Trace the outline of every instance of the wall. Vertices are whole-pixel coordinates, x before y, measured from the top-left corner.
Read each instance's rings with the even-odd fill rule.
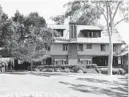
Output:
[[[85,44],[83,44],[83,51],[78,51],[78,54],[81,55],[108,55],[109,53],[109,46],[110,45],[106,44],[106,50],[105,51],[101,51],[101,49],[100,44],[92,44],[92,49],[87,49],[87,45]],[[120,49],[121,45],[119,45],[118,44],[117,49],[114,53],[114,54],[118,54],[120,51]]]
[[[61,43],[55,43],[51,45],[51,49],[48,53],[48,54],[53,55],[67,55],[68,53],[68,51],[63,51],[63,44]]]

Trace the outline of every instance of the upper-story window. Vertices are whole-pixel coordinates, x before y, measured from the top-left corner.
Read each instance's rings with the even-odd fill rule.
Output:
[[[46,50],[49,51],[51,50],[50,46],[46,46]]]
[[[92,38],[102,37],[101,36],[101,32],[99,31],[86,30],[81,30],[80,34],[81,32],[81,37]]]
[[[92,49],[92,44],[87,44],[87,49]]]
[[[117,49],[117,45],[115,43],[113,46],[113,51],[116,51]]]
[[[100,47],[101,47],[101,51],[106,51],[106,45],[105,44],[101,44]]]
[[[63,51],[68,51],[68,44],[63,44]]]
[[[79,44],[78,47],[78,51],[83,51],[83,44]]]
[[[64,29],[53,29],[56,30],[58,35],[56,36],[59,37],[63,37],[64,33]]]
[[[77,29],[76,24],[71,24],[70,26],[70,30],[69,33],[70,31],[70,35],[71,37],[69,38],[76,38],[76,31]]]

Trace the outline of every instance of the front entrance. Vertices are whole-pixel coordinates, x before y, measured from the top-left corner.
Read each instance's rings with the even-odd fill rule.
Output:
[[[97,64],[97,66],[108,66],[108,56],[96,56],[92,58],[92,60],[93,64]],[[113,66],[118,66],[118,57],[113,56]]]

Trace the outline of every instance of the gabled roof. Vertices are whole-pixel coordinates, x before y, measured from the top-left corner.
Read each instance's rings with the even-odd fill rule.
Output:
[[[77,38],[78,43],[109,43],[109,38],[107,34],[108,33],[102,33],[100,38]],[[113,33],[112,36],[112,42],[115,43],[119,44],[123,44],[124,42],[121,37],[119,33]]]
[[[87,38],[77,37],[77,40],[78,41],[71,41],[73,44],[73,42],[76,43],[109,43],[109,39],[108,35],[106,31],[101,31],[102,29],[101,28],[97,26],[83,25],[77,25],[77,35],[78,37],[78,34],[79,34],[81,30],[100,30],[101,32],[101,37],[97,38]],[[64,34],[65,36],[60,38],[62,38],[62,40],[57,40],[59,39],[55,40],[55,43],[69,43],[70,42],[69,39],[69,25],[49,25],[47,26],[53,29],[65,29],[66,30],[66,34]],[[122,39],[119,33],[115,30],[114,31],[112,34],[112,39],[113,43],[121,44],[125,43]]]

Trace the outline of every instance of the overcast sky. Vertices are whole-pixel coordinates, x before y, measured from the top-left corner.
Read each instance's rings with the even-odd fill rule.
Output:
[[[7,14],[8,14],[9,17],[13,16],[16,11],[17,10],[21,13],[25,15],[27,15],[31,12],[38,12],[39,14],[39,15],[43,16],[48,24],[53,24],[52,20],[50,18],[51,16],[55,16],[61,14],[65,12],[65,7],[64,9],[63,5],[70,1],[72,0],[0,0],[0,3],[2,7],[4,12]],[[121,23],[121,24],[117,26],[117,28],[124,40],[128,43],[129,43],[129,38],[128,40],[129,32],[129,24],[125,23]],[[103,24],[103,20],[102,19],[101,24]]]
[[[31,12],[37,12],[46,19],[47,23],[51,23],[53,22],[49,19],[51,16],[55,16],[60,14],[64,12],[65,10],[66,9],[62,6],[69,1],[71,0],[0,0],[0,3],[2,7],[4,12],[8,14],[9,17],[13,16],[17,9],[20,13],[21,13],[25,15],[27,15]]]

